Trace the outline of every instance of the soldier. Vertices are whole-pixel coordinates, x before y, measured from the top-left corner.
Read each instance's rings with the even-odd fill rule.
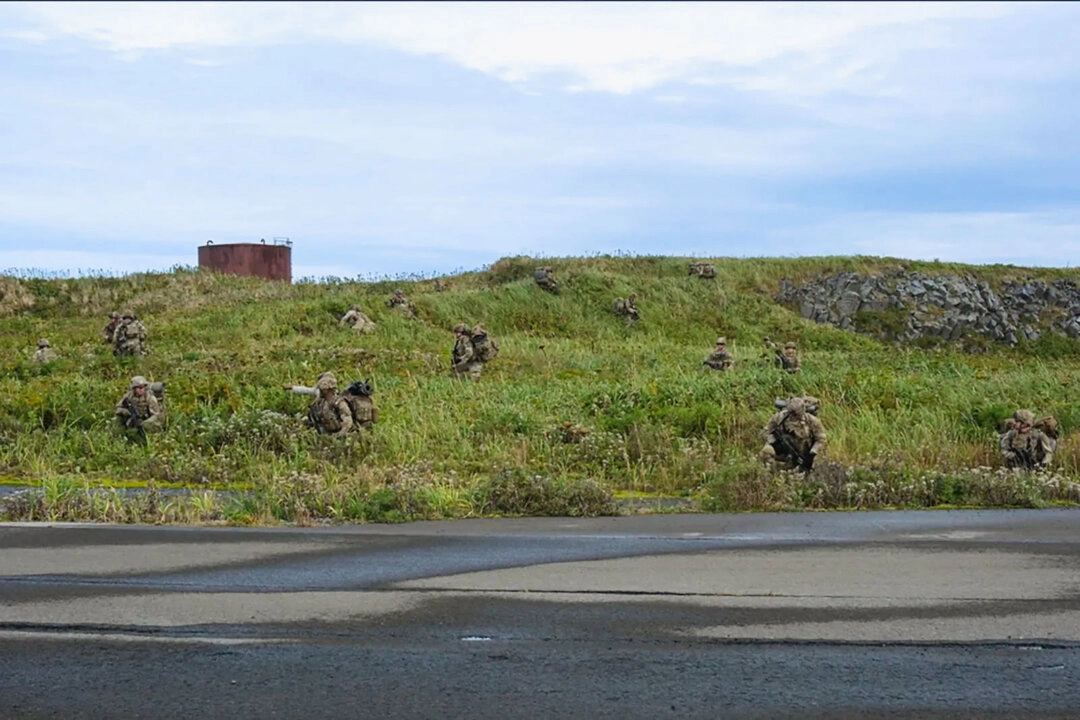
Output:
[[[337,393],[337,382],[333,373],[327,372],[321,375],[316,384],[316,388],[319,393],[318,398],[309,406],[308,419],[310,425],[316,429],[319,434],[344,435],[350,431],[353,427],[352,409],[343,397]]]
[[[726,350],[726,337],[719,337],[713,350],[709,356],[702,364],[715,370],[722,371],[732,370],[734,363],[733,356]]]
[[[558,284],[553,275],[552,267],[548,266],[543,266],[537,268],[534,272],[534,279],[537,285],[542,289],[553,294],[559,294]]]
[[[114,344],[115,338],[115,332],[119,324],[120,316],[118,312],[113,311],[108,314],[109,320],[108,324],[103,329],[102,334],[104,342],[110,346]]]
[[[784,349],[782,353],[778,350],[776,351],[779,362],[783,370],[791,374],[799,373],[801,370],[801,362],[796,352],[796,347],[795,343],[790,341],[784,344]]]
[[[459,323],[452,328],[456,339],[451,358],[453,376],[458,379],[478,379],[482,373],[483,363],[476,355],[476,351],[472,340],[468,326],[463,323]]]
[[[1052,461],[1056,445],[1056,439],[1037,426],[1033,411],[1025,409],[1015,411],[1011,422],[999,439],[999,446],[1007,467],[1011,468],[1034,469],[1042,470],[1047,468]],[[1045,418],[1038,423],[1045,427],[1049,424],[1056,435],[1056,421],[1052,418]]]
[[[825,441],[825,432],[821,421],[813,414],[807,411],[806,401],[801,397],[792,397],[787,400],[784,408],[772,416],[764,430],[765,444],[761,452],[762,459],[767,463],[782,462],[800,469],[807,473],[811,471],[816,456],[823,449]]]
[[[356,332],[369,333],[374,331],[376,326],[374,322],[360,310],[359,306],[354,304],[350,308],[348,312],[340,318],[339,324],[349,326]]]
[[[377,419],[378,412],[372,401],[373,389],[370,379],[363,382],[357,381],[350,384],[342,396],[349,406],[355,428],[370,429]],[[315,397],[320,395],[316,381],[316,387],[282,385],[282,389],[297,394]],[[325,372],[319,375],[319,380],[333,373]]]
[[[150,383],[142,376],[133,376],[127,391],[116,406],[114,414],[131,438],[144,442],[147,431],[161,430],[164,423],[164,412],[158,399],[150,387]]]
[[[638,309],[635,304],[636,294],[630,294],[626,299],[620,298],[616,298],[613,303],[613,310],[616,315],[624,318],[627,325],[630,326],[635,324],[639,321],[640,317]]]
[[[392,297],[388,299],[387,304],[388,307],[397,311],[401,314],[409,318],[414,318],[416,314],[414,305],[407,299],[402,290],[398,289],[393,292]]]
[[[36,364],[43,364],[57,360],[59,357],[57,353],[51,349],[49,340],[45,338],[40,338],[37,342],[37,349],[32,357],[32,361]]]
[[[717,272],[715,266],[711,264],[702,262],[690,263],[689,270],[689,275],[698,277],[702,279],[712,279],[717,276]]]
[[[121,316],[121,320],[114,333],[114,356],[141,356],[144,351],[144,346],[147,336],[146,329],[139,319],[130,311],[126,311]]]

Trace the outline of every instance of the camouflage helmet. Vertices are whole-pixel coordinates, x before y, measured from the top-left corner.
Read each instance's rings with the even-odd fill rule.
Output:
[[[789,399],[786,404],[786,407],[793,415],[800,416],[804,414],[806,410],[806,401],[801,397],[796,396]]]
[[[150,384],[145,377],[140,375],[132,377],[129,388],[134,389],[140,387],[146,387]]]
[[[487,333],[480,323],[478,323],[472,327],[469,334],[473,336],[486,335]]]
[[[120,314],[116,311],[112,311],[108,313],[108,317],[111,319],[118,319],[120,318]]]
[[[360,309],[359,305],[358,304],[354,304],[350,306],[350,310],[353,311],[359,311]]]
[[[796,345],[794,341],[789,341],[785,343],[784,348],[786,349],[790,348],[791,349],[796,349]]]
[[[50,343],[48,339],[44,338],[37,339],[37,348],[45,348],[50,347]]]
[[[716,343],[718,345],[726,345],[726,337],[722,336],[717,338]]]
[[[319,391],[332,390],[337,390],[337,384],[336,377],[330,372],[326,372],[321,375],[316,383],[316,387]]]
[[[396,296],[403,296],[404,294],[403,290],[399,289],[395,289],[393,293],[395,297]]]
[[[468,326],[463,323],[458,323],[453,327],[452,331],[456,334],[468,334],[469,330]]]
[[[134,319],[135,316],[133,312],[129,310],[126,310],[121,313],[121,318],[126,319],[130,318]]]
[[[1014,412],[1013,418],[1018,422],[1030,426],[1034,424],[1035,420],[1034,414],[1031,410],[1025,409],[1021,409]]]

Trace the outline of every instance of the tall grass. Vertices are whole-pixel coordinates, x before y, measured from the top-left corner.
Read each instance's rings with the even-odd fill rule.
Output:
[[[1066,338],[969,355],[954,349],[899,348],[808,321],[772,300],[782,278],[803,281],[823,272],[873,272],[896,264],[932,274],[968,273],[996,284],[1008,279],[1070,277],[1066,270],[962,266],[871,258],[717,259],[714,281],[687,277],[685,258],[603,257],[546,260],[560,280],[561,295],[544,294],[532,282],[533,258],[504,258],[487,270],[454,275],[448,292],[435,292],[433,278],[283,283],[178,268],[170,273],[78,278],[0,277],[0,475],[9,480],[37,483],[72,477],[88,485],[149,483],[244,489],[264,501],[238,515],[251,519],[371,518],[365,499],[406,476],[424,479],[419,487],[440,488],[422,511],[413,490],[389,503],[405,516],[513,511],[467,494],[508,476],[543,493],[592,481],[604,489],[702,497],[713,508],[812,507],[819,497],[834,505],[865,506],[869,498],[906,498],[902,492],[853,496],[836,491],[812,493],[813,481],[763,475],[755,459],[774,398],[805,392],[820,397],[829,440],[826,459],[843,470],[844,483],[861,483],[872,466],[895,478],[958,477],[972,468],[997,467],[996,432],[1017,406],[1057,415],[1063,428],[1054,481],[1030,497],[1067,501],[1080,468],[1077,342]],[[381,418],[372,434],[343,441],[315,436],[299,422],[307,403],[281,390],[283,384],[311,384],[322,370],[333,370],[341,381],[372,377]],[[140,448],[116,433],[112,409],[134,373],[167,382],[168,429]],[[447,373],[453,323],[482,322],[503,348],[478,382],[458,382]],[[98,338],[108,310],[133,309],[150,329],[148,356],[118,361]],[[805,371],[790,377],[761,358],[761,336],[798,341]],[[347,492],[316,484],[304,498],[325,494],[335,510],[269,499],[271,492],[287,498],[298,478],[315,478]],[[718,334],[726,335],[738,363],[733,373],[708,372],[700,365]],[[355,301],[379,326],[374,334],[358,335],[337,325],[337,318]],[[636,292],[643,321],[629,328],[611,313],[611,298]],[[42,368],[29,363],[35,339],[48,336],[62,359]],[[385,308],[385,299],[401,286],[418,308],[414,321]],[[972,502],[989,502],[998,495],[969,492]],[[498,498],[516,497],[502,485]],[[949,503],[966,500],[945,492]]]

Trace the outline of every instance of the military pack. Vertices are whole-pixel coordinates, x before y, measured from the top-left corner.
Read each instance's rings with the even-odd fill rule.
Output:
[[[474,352],[474,357],[484,363],[491,361],[497,357],[499,350],[498,343],[485,332],[472,335],[471,340]]]

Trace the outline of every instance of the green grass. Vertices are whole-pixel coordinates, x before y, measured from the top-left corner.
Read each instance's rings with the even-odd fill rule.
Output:
[[[497,514],[600,513],[612,511],[611,492],[691,497],[704,508],[725,510],[958,505],[1032,505],[1079,501],[1080,464],[1077,341],[1049,335],[1014,349],[992,345],[975,355],[950,347],[902,348],[804,320],[772,299],[783,277],[800,283],[825,272],[872,272],[898,265],[930,274],[968,274],[996,285],[1008,279],[1075,277],[1070,270],[922,263],[875,258],[713,259],[719,276],[707,281],[686,276],[686,258],[604,257],[544,260],[554,268],[562,294],[543,293],[531,280],[535,258],[505,258],[486,270],[449,277],[450,291],[435,293],[433,279],[280,283],[179,269],[169,273],[70,279],[0,277],[0,476],[44,487],[67,483],[64,519],[114,518],[117,511],[96,509],[94,487],[167,486],[245,490],[242,499],[206,500],[195,510],[174,499],[171,512],[134,511],[120,520],[266,522],[359,521]],[[774,398],[804,392],[820,397],[829,441],[821,469],[809,478],[766,473],[755,460]],[[313,435],[295,417],[306,412],[306,400],[281,391],[282,384],[311,384],[322,370],[333,370],[341,381],[372,377],[380,416],[373,434],[343,441]],[[1063,430],[1053,476],[1029,476],[999,471],[995,437],[1001,422],[1019,406],[1058,416]],[[168,429],[138,448],[115,431],[113,408],[134,373],[167,382]],[[448,374],[452,324],[481,322],[500,341],[501,352],[477,383],[457,382]],[[98,339],[108,310],[131,308],[149,329],[149,356],[118,362]],[[798,342],[805,371],[790,377],[760,359],[762,336]],[[705,371],[701,364],[719,334],[726,335],[738,367],[731,374]],[[336,324],[354,301],[379,325],[374,334],[358,335]],[[636,291],[643,321],[630,329],[611,312],[611,299]],[[385,307],[385,299],[400,286],[417,307],[417,320],[403,319]],[[47,336],[63,358],[44,368],[29,363],[35,339]]]

